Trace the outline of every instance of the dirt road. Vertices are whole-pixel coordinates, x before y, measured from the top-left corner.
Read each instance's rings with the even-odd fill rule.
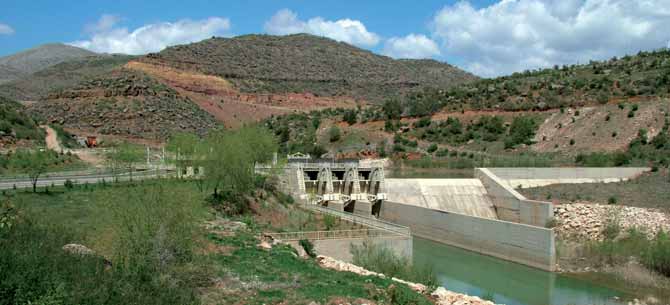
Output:
[[[40,126],[42,128],[46,131],[47,134],[45,140],[47,148],[48,149],[60,152],[62,151],[62,148],[58,140],[57,132],[52,128],[46,125]]]

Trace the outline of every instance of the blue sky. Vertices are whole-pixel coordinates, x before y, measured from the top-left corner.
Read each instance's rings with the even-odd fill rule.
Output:
[[[566,0],[438,1],[432,0],[410,1],[182,1],[5,1],[0,6],[0,57],[47,42],[65,42],[103,52],[145,53],[167,45],[196,41],[213,35],[226,36],[255,33],[288,34],[298,32],[308,32],[346,42],[397,58],[432,58],[454,64],[479,75],[492,76],[558,64],[569,64],[667,46],[670,39],[670,0],[629,1],[625,0]]]

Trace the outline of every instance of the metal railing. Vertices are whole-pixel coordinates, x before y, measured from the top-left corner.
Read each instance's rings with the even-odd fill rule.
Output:
[[[377,219],[377,218],[363,216],[342,211],[340,211],[314,204],[308,204],[303,204],[302,206],[308,209],[314,210],[319,212],[336,216],[342,219],[357,224],[361,224],[376,229],[386,230],[403,236],[411,236],[411,231],[409,227]]]
[[[369,228],[367,229],[345,230],[321,231],[286,232],[278,233],[265,233],[265,235],[270,236],[274,239],[278,239],[284,241],[296,241],[305,239],[310,240],[324,240],[347,239],[361,239],[385,237],[391,237],[395,236],[400,237],[406,237],[403,235],[395,232],[382,229]]]

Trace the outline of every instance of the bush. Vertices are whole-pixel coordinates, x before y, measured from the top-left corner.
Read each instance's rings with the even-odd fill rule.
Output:
[[[408,281],[421,283],[430,286],[436,286],[438,282],[435,274],[431,267],[425,266],[420,267],[413,265],[407,257],[397,255],[390,249],[382,245],[375,244],[365,240],[361,245],[351,245],[351,253],[353,257],[353,264],[360,266],[369,270],[385,274],[386,276],[399,278]]]
[[[444,157],[448,156],[449,152],[448,148],[445,148],[438,150],[436,154],[437,157]]]
[[[328,134],[329,136],[329,141],[331,142],[335,142],[340,140],[341,138],[341,133],[340,129],[336,126],[332,126],[329,130]]]
[[[620,225],[617,220],[611,219],[606,223],[602,233],[606,240],[613,240],[617,237],[618,237],[621,231],[621,229]]]
[[[617,204],[618,200],[616,196],[612,196],[608,198],[608,204],[612,205]]]
[[[72,180],[68,179],[66,179],[66,181],[64,183],[64,187],[69,190],[73,189],[74,187],[74,182]]]
[[[670,239],[667,233],[663,232],[659,232],[655,238],[650,243],[648,247],[643,251],[642,258],[642,263],[649,268],[659,273],[670,277]]]
[[[357,111],[352,109],[353,110],[350,110],[346,111],[342,119],[350,125],[352,125],[356,123],[357,121]]]
[[[168,194],[149,192],[143,189],[125,200],[119,200],[110,206],[115,232],[109,235],[113,239],[114,245],[111,260],[113,265],[110,269],[104,257],[93,255],[72,255],[62,250],[63,245],[87,238],[76,234],[71,230],[42,221],[33,221],[29,214],[22,218],[9,230],[0,230],[0,240],[2,244],[0,251],[0,268],[2,275],[0,282],[0,304],[192,304],[198,301],[196,286],[200,283],[194,273],[197,269],[192,258],[194,237],[193,233],[197,226],[192,217],[194,206],[174,199]]]
[[[306,239],[301,239],[299,242],[300,245],[305,251],[309,256],[313,258],[316,257],[316,252],[315,252],[313,244],[308,240]]]
[[[509,130],[509,137],[505,141],[505,148],[511,148],[519,144],[525,144],[529,145],[532,144],[532,139],[535,134],[537,127],[537,123],[532,117],[526,117],[520,116],[514,118]]]
[[[438,147],[437,144],[433,143],[427,148],[427,152],[432,154],[433,153],[436,151],[437,151]]]

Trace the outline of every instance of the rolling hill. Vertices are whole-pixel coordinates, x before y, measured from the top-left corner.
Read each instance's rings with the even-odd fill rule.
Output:
[[[339,96],[361,99],[375,103],[387,98],[425,87],[442,87],[446,88],[476,80],[475,76],[448,64],[432,60],[397,60],[330,39],[304,34],[286,36],[248,35],[231,38],[212,38],[193,44],[170,47],[158,53],[150,54],[137,60],[143,63],[174,68],[187,71],[194,71],[223,78],[230,82],[235,88],[244,93],[301,93],[308,92],[318,96]]]
[[[54,44],[46,44],[8,56],[0,57],[0,83],[6,82],[20,78],[68,60],[96,55],[96,53],[83,49],[63,44],[56,43]]]
[[[65,89],[69,87],[74,86],[83,81],[108,73],[126,63],[136,57],[124,55],[93,55],[84,57],[71,59],[48,67],[28,75],[24,75],[8,82],[0,84],[0,94],[13,99],[23,101],[36,101],[45,98],[50,92]]]

